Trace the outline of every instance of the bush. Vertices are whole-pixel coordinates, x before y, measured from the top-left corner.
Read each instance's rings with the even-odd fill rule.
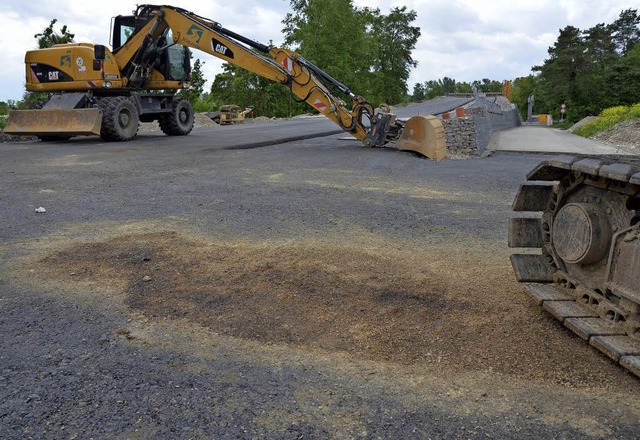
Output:
[[[618,106],[605,109],[601,112],[601,117],[600,122],[606,127],[612,127],[619,122],[627,118],[629,114],[629,107],[625,106]]]
[[[611,130],[617,124],[622,121],[629,119],[640,119],[640,103],[631,106],[621,106],[611,107],[603,110],[599,119],[585,125],[574,132],[576,134],[588,138],[600,132]]]

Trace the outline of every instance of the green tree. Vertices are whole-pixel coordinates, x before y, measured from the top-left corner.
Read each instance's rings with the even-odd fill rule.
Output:
[[[364,96],[375,105],[385,102],[391,104],[399,103],[407,99],[409,71],[417,64],[411,55],[420,34],[420,28],[411,25],[418,15],[404,7],[393,8],[388,15],[382,14],[379,9],[353,7],[353,0],[292,0],[291,5],[293,12],[288,14],[284,20],[285,43],[332,76],[348,86],[354,93]]]
[[[355,9],[351,0],[292,0],[291,5],[293,12],[286,15],[284,25],[285,44],[292,48],[333,77],[350,87],[354,93],[366,96],[369,89],[369,74],[370,60],[373,55],[371,41],[366,37],[365,16]]]
[[[407,96],[407,82],[412,68],[417,66],[417,62],[412,57],[412,52],[415,48],[418,39],[421,33],[419,27],[410,25],[417,19],[417,13],[404,7],[394,7],[388,15],[381,14],[379,9],[364,8],[364,15],[367,20],[368,31],[377,55],[372,60],[372,69],[374,73],[372,96],[379,102],[394,104],[404,101]]]
[[[438,80],[441,85],[442,95],[446,95],[448,93],[457,93],[458,91],[458,84],[455,79],[447,77],[443,77],[442,79]]]
[[[491,80],[488,78],[484,78],[481,80],[476,80],[471,83],[478,91],[483,92],[500,92],[502,89],[502,82],[495,80]]]
[[[423,101],[426,97],[426,89],[424,84],[422,83],[415,83],[414,86],[412,96],[413,101],[416,102]]]
[[[54,31],[54,26],[58,20],[54,18],[46,28],[41,32],[34,35],[34,37],[37,41],[37,45],[39,49],[49,48],[55,44],[60,44],[73,43],[75,35],[70,33],[66,25],[63,25],[59,32]],[[25,91],[22,99],[18,105],[19,108],[32,108],[38,104],[38,103],[48,99],[49,95],[44,92],[33,92]]]
[[[11,106],[9,102],[0,101],[0,115],[8,115],[9,111],[11,110]]]
[[[204,91],[204,86],[206,82],[202,69],[205,63],[200,60],[201,59],[196,59],[192,68],[191,72],[191,76],[190,87],[187,89],[183,89],[177,94],[187,99],[195,106],[200,99]]]
[[[464,82],[457,82],[456,87],[456,93],[466,93],[464,94],[472,93],[472,87],[470,83]]]
[[[57,22],[57,19],[53,18],[50,23],[49,26],[40,33],[33,35],[37,40],[38,48],[42,49],[51,47],[55,44],[62,44],[75,42],[74,41],[75,34],[70,33],[66,25],[63,25],[59,33],[54,30],[54,26]]]
[[[569,109],[568,120],[574,122],[589,114],[597,114],[607,107],[637,102],[638,93],[638,66],[635,49],[640,41],[640,17],[635,10],[629,9],[622,12],[617,20],[610,24],[601,23],[589,29],[582,31],[572,26],[568,26],[561,30],[557,41],[549,50],[549,58],[540,66],[534,66],[532,70],[539,73],[538,80],[535,86],[536,110],[541,113],[552,113],[557,119],[561,104],[565,102]]]
[[[426,96],[424,96],[428,99],[432,99],[438,96],[443,96],[445,93],[444,87],[442,81],[438,80],[427,80],[424,84]]]
[[[525,77],[519,77],[514,80],[512,86],[512,101],[518,108],[522,119],[526,120],[528,105],[528,98],[533,94],[535,98],[535,108],[536,112],[540,108],[547,108],[543,100],[536,93],[538,86],[539,78],[533,75],[529,75]],[[541,111],[537,113],[545,113]]]
[[[225,63],[221,74],[217,74],[211,88],[211,96],[206,98],[217,107],[226,104],[234,104],[243,107],[253,106],[254,114],[258,116],[279,117],[287,117],[306,112],[310,109],[306,103],[296,101],[286,87],[229,63]]]
[[[608,69],[606,81],[610,86],[610,95],[614,105],[630,105],[640,102],[640,44],[636,44],[625,56],[621,57]]]
[[[580,86],[579,77],[587,65],[586,48],[580,29],[572,26],[568,26],[561,30],[558,39],[554,45],[548,49],[549,57],[542,66],[534,66],[531,70],[539,72],[539,83],[535,93],[537,113],[548,113],[557,114],[562,103],[571,103],[575,115],[583,115],[589,112],[588,105],[588,98]]]
[[[640,40],[640,15],[638,15],[638,11],[633,9],[628,9],[623,11],[615,22],[611,24],[612,39],[616,45],[616,48],[621,55],[627,55]]]

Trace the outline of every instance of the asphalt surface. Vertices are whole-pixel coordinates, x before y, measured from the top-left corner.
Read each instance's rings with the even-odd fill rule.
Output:
[[[509,151],[551,153],[562,153],[578,155],[628,155],[626,151],[617,147],[573,134],[565,131],[542,126],[528,126],[524,125],[496,133],[498,138],[497,145],[497,150],[504,151]]]
[[[527,172],[546,155],[499,152],[489,158],[433,162],[388,149],[366,149],[337,135],[317,137],[331,126],[322,120],[309,120],[301,138],[299,121],[196,130],[186,138],[171,138],[155,133],[141,134],[135,142],[114,145],[94,139],[74,139],[68,143],[27,142],[1,145],[0,185],[0,438],[267,438],[271,439],[358,438],[637,438],[639,419],[633,408],[608,408],[605,390],[577,400],[570,390],[542,384],[492,379],[488,371],[470,375],[483,386],[470,388],[465,378],[444,382],[424,371],[397,370],[392,364],[380,364],[329,353],[317,353],[240,341],[210,333],[207,344],[193,335],[195,330],[152,320],[147,331],[154,336],[141,345],[121,331],[135,318],[124,304],[91,288],[75,291],[41,281],[29,258],[70,241],[92,241],[125,225],[144,225],[144,230],[183,230],[205,236],[258,241],[289,240],[331,232],[336,238],[349,241],[356,230],[371,230],[392,241],[429,240],[443,245],[473,239],[494,243],[505,240],[511,200]],[[434,191],[428,198],[408,195],[407,188]],[[370,195],[373,183],[383,190],[379,199]],[[589,423],[581,425],[582,413],[588,414]]]
[[[394,112],[400,117],[405,118],[409,118],[416,115],[436,115],[451,111],[472,101],[472,98],[464,97],[440,97],[435,99],[430,100],[419,103],[415,103],[405,107],[400,107],[394,108]]]

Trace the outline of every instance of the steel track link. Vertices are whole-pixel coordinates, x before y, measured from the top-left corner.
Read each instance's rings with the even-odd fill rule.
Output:
[[[540,164],[527,175],[527,182],[520,187],[514,199],[513,210],[522,214],[511,219],[509,229],[509,247],[535,249],[539,252],[513,253],[511,260],[517,279],[540,306],[585,341],[634,375],[640,377],[640,168],[629,163],[606,163],[597,159],[584,159],[571,156],[561,156]]]

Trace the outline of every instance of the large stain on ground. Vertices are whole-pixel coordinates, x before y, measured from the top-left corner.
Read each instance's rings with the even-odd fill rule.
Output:
[[[549,325],[557,325],[542,315],[526,301],[521,306],[513,298],[513,290],[503,288],[505,277],[513,278],[508,269],[496,272],[479,269],[460,268],[460,261],[443,261],[436,266],[424,264],[425,255],[405,255],[372,248],[365,249],[311,242],[268,244],[231,242],[209,243],[171,232],[123,235],[103,242],[76,245],[48,256],[40,261],[40,272],[69,282],[124,286],[127,306],[152,318],[181,318],[205,326],[218,333],[267,343],[290,344],[298,347],[347,352],[359,358],[419,366],[451,373],[462,370],[494,371],[522,377],[578,384],[592,381],[601,385],[616,368],[572,335],[560,340],[549,338]],[[431,272],[426,267],[439,267]]]

